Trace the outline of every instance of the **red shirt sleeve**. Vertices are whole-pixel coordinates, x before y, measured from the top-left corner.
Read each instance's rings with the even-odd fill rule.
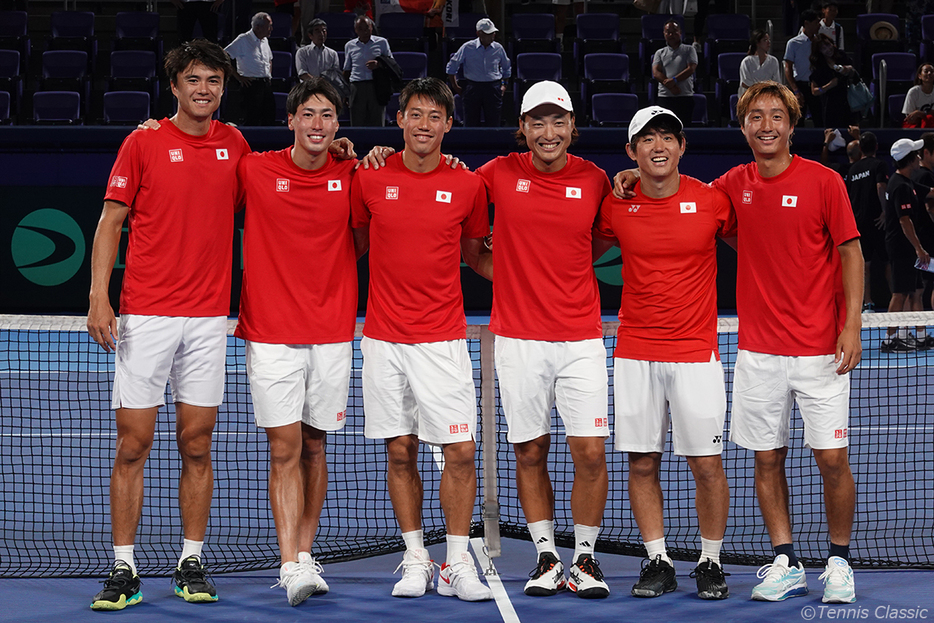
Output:
[[[719,227],[717,235],[722,238],[730,238],[737,235],[737,223],[736,214],[729,196],[721,190],[711,186],[711,190],[715,204],[715,212]]]
[[[604,197],[597,215],[594,227],[594,235],[602,239],[610,241],[617,245],[620,245],[612,227],[612,215],[616,198],[610,195]]]
[[[487,236],[490,231],[488,205],[487,194],[485,186],[477,176],[473,176],[476,182],[475,193],[472,210],[464,221],[462,228],[462,238],[481,238]]]
[[[124,141],[119,150],[109,178],[108,186],[105,195],[105,200],[116,201],[128,206],[132,205],[140,186],[143,169],[139,146],[139,132],[152,132],[152,130],[137,130],[130,134]]]
[[[365,175],[365,171],[358,171],[353,175],[350,198],[351,204],[351,227],[358,228],[369,226],[371,215],[366,205],[362,179]]]
[[[823,205],[824,213],[823,218],[835,246],[838,246],[850,240],[861,237],[855,222],[855,218],[843,180],[838,176],[825,176],[824,199]]]

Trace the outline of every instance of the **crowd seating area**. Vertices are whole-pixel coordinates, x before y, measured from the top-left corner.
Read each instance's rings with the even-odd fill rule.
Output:
[[[772,30],[772,54],[781,60],[785,45],[776,16],[753,24],[748,13],[710,14],[703,38],[691,30],[691,18],[640,13],[627,1],[592,5],[595,11],[579,15],[558,34],[550,3],[507,4],[507,19],[498,36],[513,62],[513,77],[504,104],[504,123],[513,124],[522,95],[531,83],[545,79],[561,81],[574,97],[579,126],[625,126],[637,108],[654,102],[657,85],[651,76],[651,55],[664,44],[662,25],[672,17],[681,23],[685,43],[697,42],[699,62],[695,78],[694,126],[734,126],[740,63],[745,56],[753,27]],[[61,5],[32,3],[28,11],[0,10],[0,124],[135,124],[142,119],[172,114],[174,104],[160,63],[165,50],[177,44],[175,9],[167,2],[156,12],[111,9],[137,7],[131,3],[94,4],[98,11],[60,10]],[[858,14],[864,3],[842,3],[851,16],[838,19],[847,27],[847,52],[874,95],[874,106],[862,123],[864,127],[899,126],[905,94],[913,84],[919,62],[934,60],[934,14],[922,17],[920,42],[906,40],[904,19],[892,14]],[[388,13],[379,17],[377,34],[387,38],[407,80],[432,74],[444,79],[443,66],[460,45],[475,37],[474,26],[484,13],[462,13],[459,26],[442,32],[425,28],[422,14]],[[278,123],[285,123],[285,95],[297,79],[294,58],[297,49],[290,15],[273,11],[272,3],[253,2],[252,11],[266,10],[274,17],[270,46],[274,50],[273,77]],[[353,37],[354,13],[336,12],[319,15],[328,23],[328,46],[337,50],[343,63],[343,45]],[[892,23],[899,36],[893,40],[871,40],[870,31],[880,20]],[[222,16],[221,45],[234,38],[233,20]],[[458,96],[456,122],[463,123],[462,105]],[[223,120],[230,111],[226,101],[218,113]],[[387,119],[394,120],[393,102],[387,108]]]

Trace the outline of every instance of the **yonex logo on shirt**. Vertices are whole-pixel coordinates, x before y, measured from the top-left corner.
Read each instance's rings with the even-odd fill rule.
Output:
[[[328,180],[328,191],[341,191],[341,180]]]
[[[289,192],[290,182],[288,179],[282,178],[278,178],[276,181],[276,192]]]
[[[516,192],[521,192],[528,193],[530,189],[530,180],[522,179],[517,180]]]
[[[122,188],[126,188],[128,181],[126,177],[120,176],[113,176],[110,185],[111,187]]]
[[[581,189],[573,187],[566,187],[566,198],[570,198],[579,199],[581,198]]]
[[[183,158],[182,149],[169,149],[170,162],[182,162]]]
[[[397,200],[399,197],[399,187],[386,186],[386,194],[385,196],[387,200]]]
[[[228,150],[225,148],[217,148],[216,151],[216,156],[217,160],[229,160],[228,154]]]
[[[444,203],[451,203],[452,193],[448,191],[440,191],[440,190],[436,192],[436,201]]]
[[[752,198],[753,194],[752,191],[747,190],[743,190],[742,200],[744,204],[751,204],[752,202]]]
[[[696,202],[680,202],[680,211],[682,214],[695,213],[697,212],[696,206]]]
[[[782,207],[796,207],[797,199],[799,197],[795,196],[783,195],[782,200]]]
[[[638,205],[632,204],[629,209],[628,211],[632,213],[634,213],[638,211],[641,206],[642,205]]]

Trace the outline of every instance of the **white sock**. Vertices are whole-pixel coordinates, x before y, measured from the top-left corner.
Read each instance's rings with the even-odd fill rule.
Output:
[[[535,545],[537,557],[545,552],[549,552],[555,555],[555,557],[560,559],[555,548],[554,535],[554,520],[543,520],[528,524],[528,529],[533,542]]]
[[[720,551],[722,546],[723,540],[709,540],[702,537],[702,549],[698,563],[701,563],[708,559],[719,566],[721,565],[719,558]]]
[[[469,536],[465,535],[456,535],[446,534],[447,552],[446,561],[448,565],[460,562],[466,562],[471,560],[468,550]]]
[[[182,552],[179,559],[178,566],[180,569],[181,562],[191,556],[196,556],[200,561],[203,545],[203,541],[196,541],[185,539],[184,540]]]
[[[122,561],[127,563],[130,567],[134,575],[137,575],[137,571],[134,560],[134,545],[120,546],[113,545],[113,548],[115,561]]]
[[[909,336],[909,332],[907,328],[901,327],[899,327],[897,331],[897,337],[898,337],[903,340],[907,340]]]
[[[578,524],[574,524],[575,544],[575,549],[572,561],[576,562],[581,555],[586,554],[593,556],[595,543],[600,530],[599,526],[589,526]]]
[[[648,557],[650,560],[654,560],[657,556],[661,556],[661,559],[669,564],[673,564],[667,553],[664,536],[662,538],[651,541],[644,542]]]
[[[414,531],[406,532],[401,535],[404,541],[407,550],[424,550],[424,543],[423,530],[419,529]]]
[[[924,340],[927,336],[927,334],[926,327],[920,327],[916,328],[916,335],[919,340]]]

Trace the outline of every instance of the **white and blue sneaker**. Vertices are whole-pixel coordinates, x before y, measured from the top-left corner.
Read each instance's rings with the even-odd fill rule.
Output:
[[[782,601],[788,598],[807,595],[808,591],[803,565],[799,562],[796,568],[789,567],[789,560],[786,555],[782,554],[776,557],[773,563],[762,566],[757,573],[757,577],[764,580],[752,590],[752,600],[771,601]]]
[[[846,560],[836,555],[829,558],[823,574],[818,578],[824,581],[824,591],[822,599],[822,603],[852,603],[856,601],[855,587],[852,569]]]

